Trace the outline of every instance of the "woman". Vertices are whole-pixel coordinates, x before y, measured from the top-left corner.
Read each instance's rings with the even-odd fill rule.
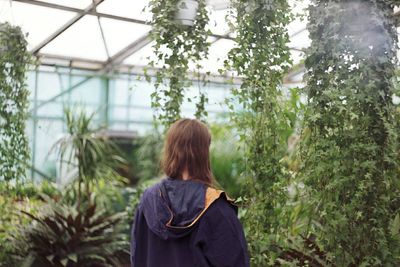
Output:
[[[211,136],[207,127],[198,120],[182,119],[173,124],[168,131],[166,136],[162,166],[167,178],[146,190],[143,195],[136,214],[131,239],[131,263],[133,267],[183,267],[204,266],[245,267],[249,266],[246,242],[242,227],[237,217],[237,208],[223,191],[213,188],[214,182],[210,167],[209,150]]]

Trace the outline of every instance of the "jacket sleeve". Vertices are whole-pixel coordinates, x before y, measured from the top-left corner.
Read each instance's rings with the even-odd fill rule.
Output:
[[[144,217],[142,208],[140,203],[136,211],[135,216],[132,227],[131,234],[130,246],[131,258],[131,267],[137,267],[146,266],[145,262],[147,261],[147,253],[145,253],[147,246],[148,241],[147,230],[147,225]],[[137,245],[140,244],[140,246]]]
[[[200,257],[205,257],[200,261],[207,262],[208,266],[223,267],[249,267],[249,259],[247,250],[247,246],[242,226],[232,205],[222,198],[220,198],[213,203],[205,213],[199,222],[199,227],[196,236],[196,249]]]

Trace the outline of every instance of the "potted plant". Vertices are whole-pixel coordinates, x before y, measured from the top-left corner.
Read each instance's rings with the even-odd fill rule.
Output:
[[[179,2],[178,2],[176,15],[175,16],[176,21],[177,21],[183,25],[189,26],[193,26],[196,18],[198,9],[199,7],[199,3],[195,0],[183,0]]]
[[[191,81],[189,78],[189,63],[194,62],[199,69],[200,60],[207,58],[210,44],[207,40],[210,33],[206,28],[209,20],[206,5],[206,0],[151,0],[149,6],[153,16],[152,22],[153,28],[151,33],[151,37],[154,42],[153,48],[156,60],[151,61],[149,65],[154,68],[157,66],[154,83],[156,89],[152,96],[152,106],[156,111],[155,117],[161,120],[164,125],[168,125],[180,118],[180,108],[185,97],[185,89],[191,85]],[[207,98],[204,94],[200,93],[197,105],[196,117],[201,118],[207,114],[204,108]],[[151,76],[147,75],[148,81],[151,81]]]
[[[26,72],[31,61],[27,48],[27,42],[24,35],[19,27],[12,26],[8,23],[0,23],[0,180],[11,181],[17,181],[25,177],[27,164],[30,156],[28,139],[25,130],[25,126],[28,115],[28,98],[29,92],[26,86]]]

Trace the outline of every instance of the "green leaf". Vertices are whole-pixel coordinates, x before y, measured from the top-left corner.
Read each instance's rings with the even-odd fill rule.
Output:
[[[392,236],[394,236],[395,237],[400,235],[400,214],[397,214],[391,224],[391,230],[390,228]]]

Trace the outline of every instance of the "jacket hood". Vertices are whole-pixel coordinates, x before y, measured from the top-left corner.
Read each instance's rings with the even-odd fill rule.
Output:
[[[148,226],[151,231],[163,239],[174,239],[184,237],[192,231],[194,225],[200,218],[211,204],[222,195],[228,199],[222,190],[218,190],[196,181],[175,179],[168,177],[145,191],[142,198],[142,202],[140,208],[142,210]]]

